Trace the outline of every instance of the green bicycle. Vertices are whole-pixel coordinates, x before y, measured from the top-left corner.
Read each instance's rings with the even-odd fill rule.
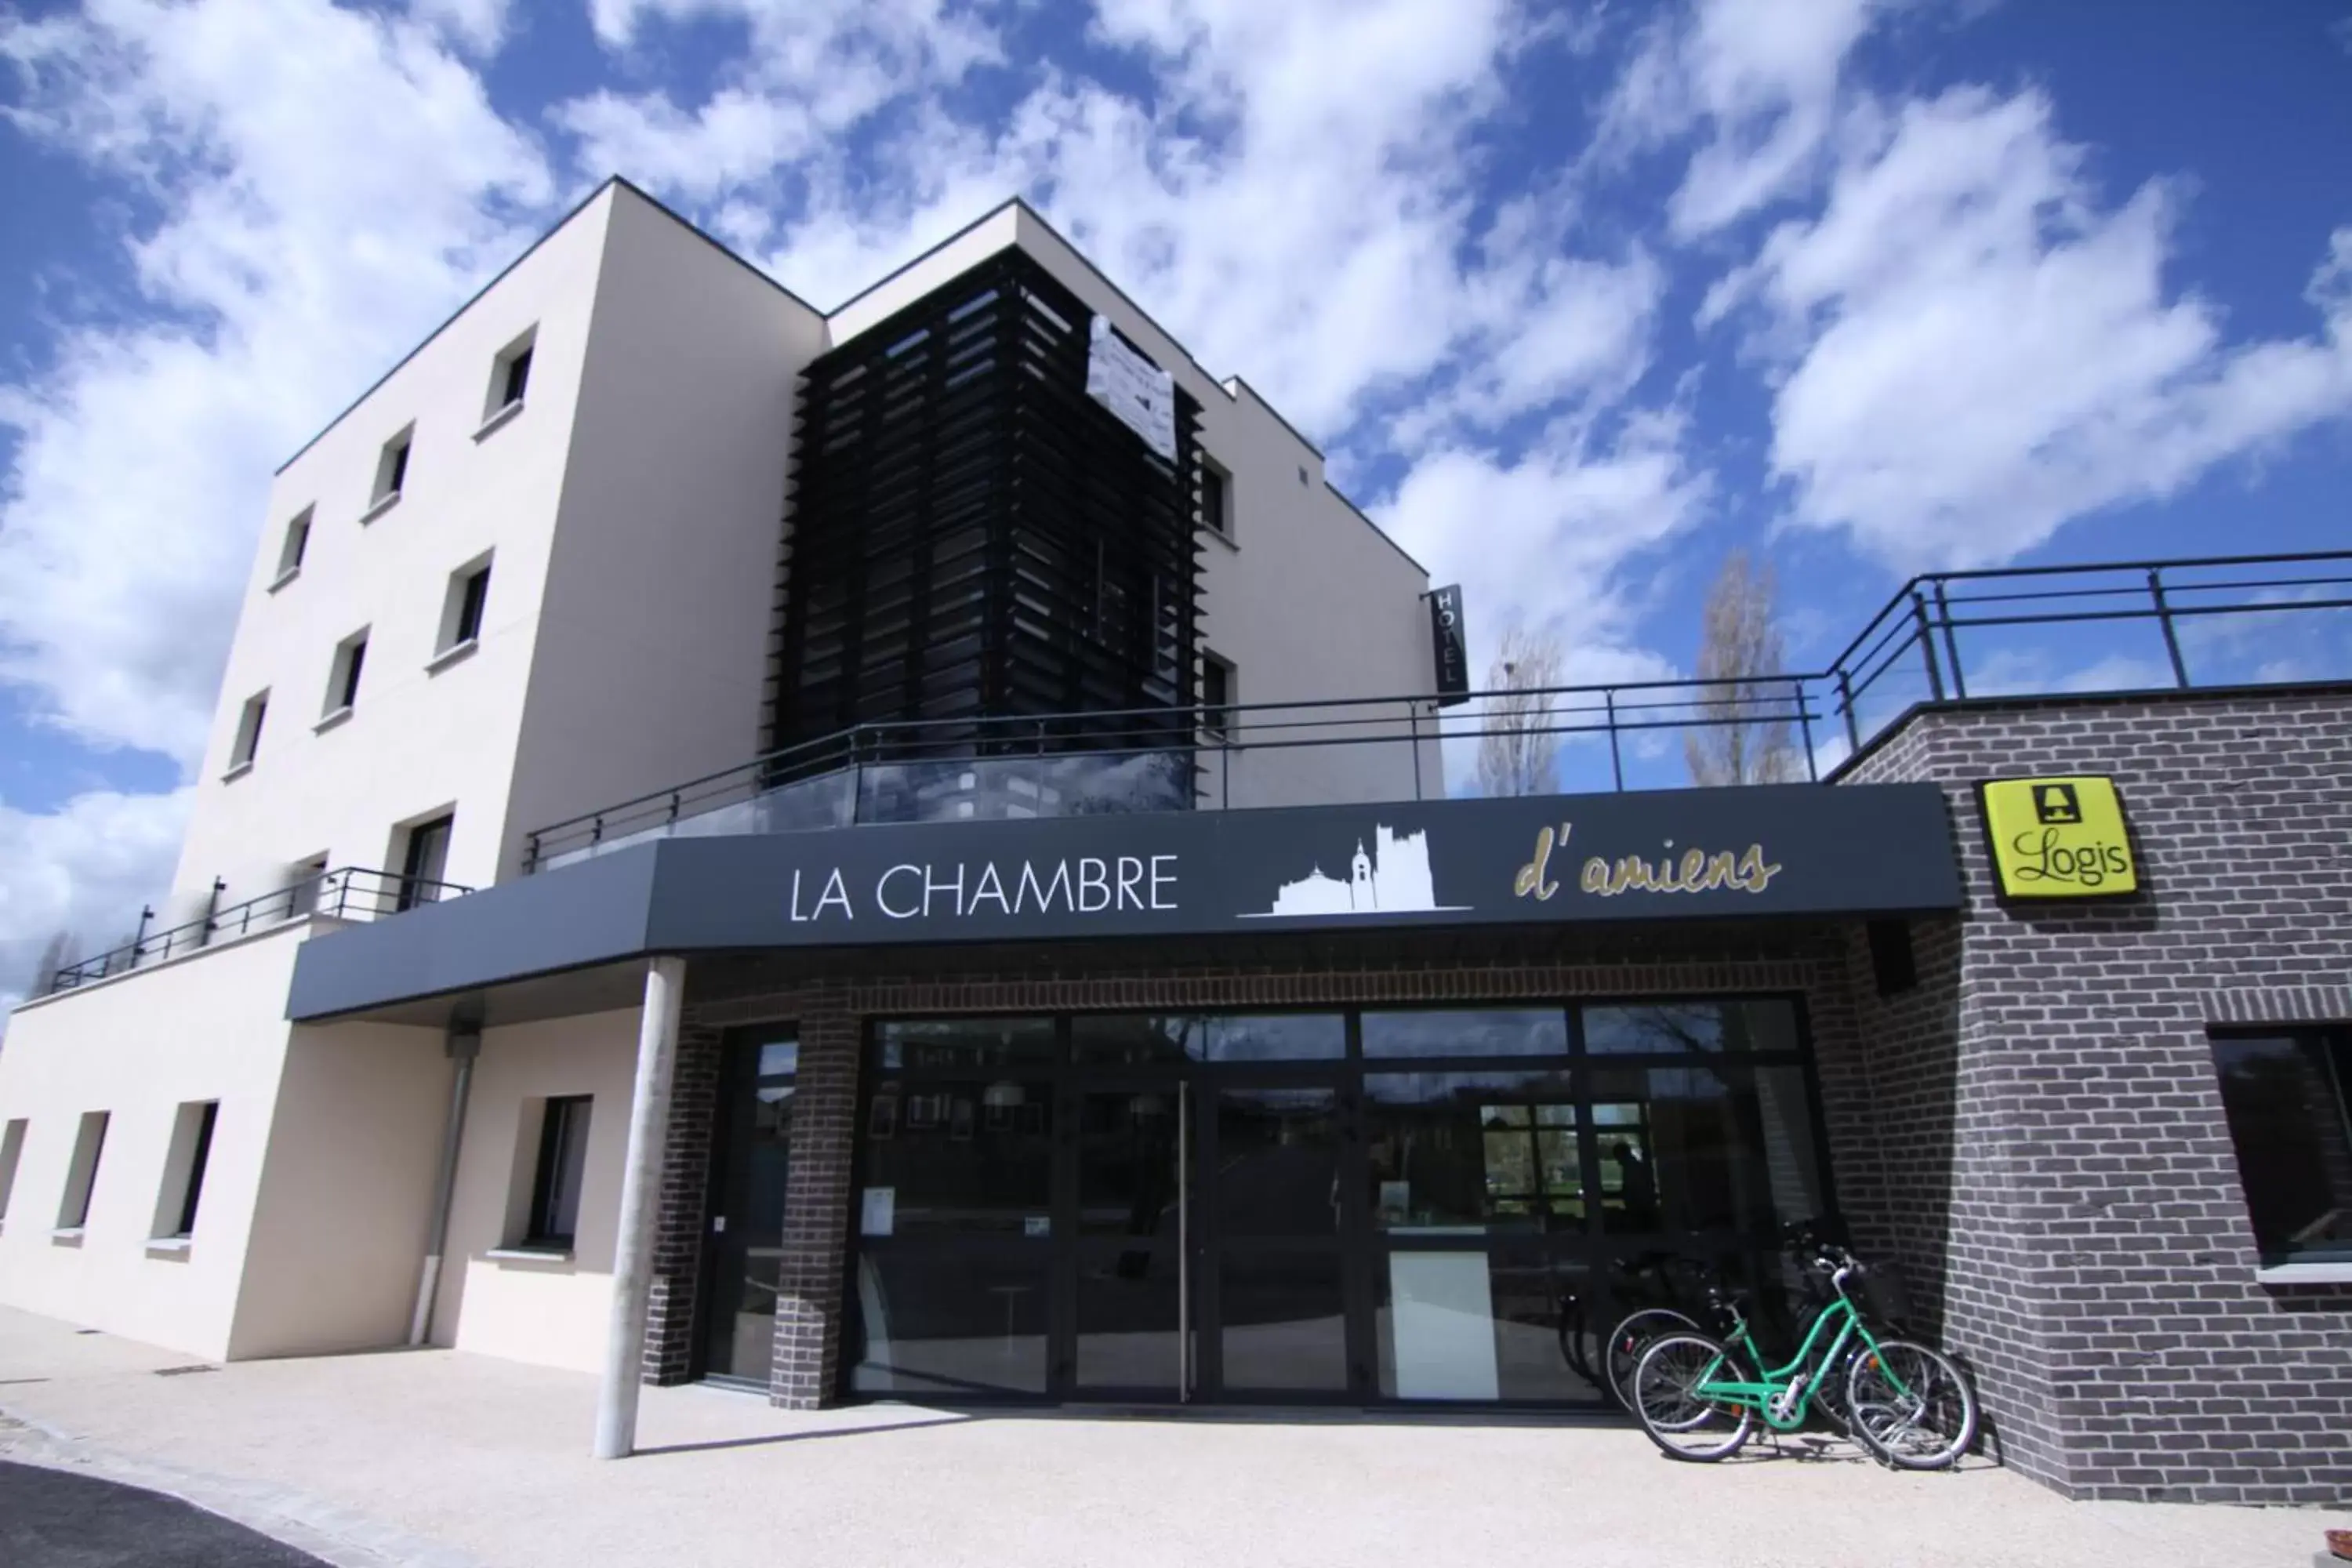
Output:
[[[1732,1325],[1721,1341],[1693,1332],[1670,1333],[1651,1342],[1634,1370],[1631,1388],[1633,1410],[1654,1442],[1673,1458],[1706,1463],[1727,1459],[1747,1443],[1759,1423],[1778,1434],[1801,1428],[1816,1404],[1842,1417],[1848,1431],[1873,1455],[1896,1468],[1930,1469],[1953,1465],[1974,1441],[1979,1418],[1975,1394],[1955,1363],[1928,1346],[1873,1333],[1848,1289],[1864,1275],[1863,1264],[1840,1247],[1821,1244],[1812,1266],[1829,1275],[1832,1298],[1812,1321],[1795,1356],[1781,1367],[1768,1366],[1738,1305],[1717,1297]]]

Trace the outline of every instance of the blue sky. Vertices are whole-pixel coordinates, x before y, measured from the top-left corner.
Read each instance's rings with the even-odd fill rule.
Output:
[[[1751,0],[1536,6],[1495,0],[425,0],[361,8],[304,0],[95,0],[0,15],[0,995],[61,926],[98,944],[165,885],[272,468],[607,172],[629,174],[824,308],[1015,192],[1027,195],[1216,373],[1243,374],[1330,454],[1332,478],[1466,598],[1479,660],[1511,622],[1554,631],[1578,679],[1686,671],[1703,584],[1734,545],[1776,563],[1793,661],[1821,663],[1912,570],[2343,545],[2352,434],[2352,0],[1986,4],[1979,0]],[[2080,679],[2058,648],[2017,679]]]

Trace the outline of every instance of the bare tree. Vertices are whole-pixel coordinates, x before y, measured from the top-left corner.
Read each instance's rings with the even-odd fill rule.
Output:
[[[1696,670],[1703,725],[1685,732],[1685,759],[1694,782],[1705,785],[1785,782],[1803,776],[1802,761],[1790,733],[1790,692],[1751,678],[1776,676],[1785,671],[1784,645],[1776,616],[1776,577],[1770,563],[1756,564],[1743,548],[1728,553],[1706,599]]]
[[[1558,733],[1548,732],[1553,703],[1542,689],[1559,685],[1564,655],[1555,637],[1514,625],[1507,630],[1486,684],[1493,694],[1486,698],[1476,768],[1480,794],[1490,796],[1515,796],[1557,793]]]
[[[75,962],[76,939],[69,931],[60,930],[52,934],[42,949],[26,991],[26,998],[39,997],[49,993],[58,970]]]

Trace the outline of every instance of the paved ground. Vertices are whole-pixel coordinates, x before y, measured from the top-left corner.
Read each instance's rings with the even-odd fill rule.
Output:
[[[190,1359],[0,1309],[0,1458],[52,1465],[173,1492],[346,1568],[588,1568],[599,1564],[967,1565],[1345,1564],[1349,1568],[1529,1561],[1602,1568],[1690,1563],[1717,1568],[2306,1568],[2345,1513],[2067,1502],[1990,1465],[1949,1475],[1896,1476],[1849,1458],[1768,1458],[1714,1468],[1672,1465],[1630,1429],[1490,1422],[973,1417],[900,1406],[790,1415],[747,1396],[698,1388],[646,1391],[640,1458],[605,1466],[585,1458],[593,1396],[589,1378],[441,1351],[242,1363],[200,1373],[154,1376]]]
[[[320,1560],[173,1498],[113,1482],[43,1467],[0,1462],[0,1563],[14,1568],[320,1568]]]

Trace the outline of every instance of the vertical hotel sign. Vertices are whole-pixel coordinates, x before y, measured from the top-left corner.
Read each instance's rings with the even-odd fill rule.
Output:
[[[1990,850],[2000,897],[2013,900],[2080,900],[2124,897],[2138,891],[2137,868],[2114,780],[2104,776],[2059,776],[1988,781],[1977,785]]]
[[[1429,605],[1438,706],[1452,706],[1466,700],[1470,690],[1461,586],[1457,584],[1436,589],[1426,595]]]

